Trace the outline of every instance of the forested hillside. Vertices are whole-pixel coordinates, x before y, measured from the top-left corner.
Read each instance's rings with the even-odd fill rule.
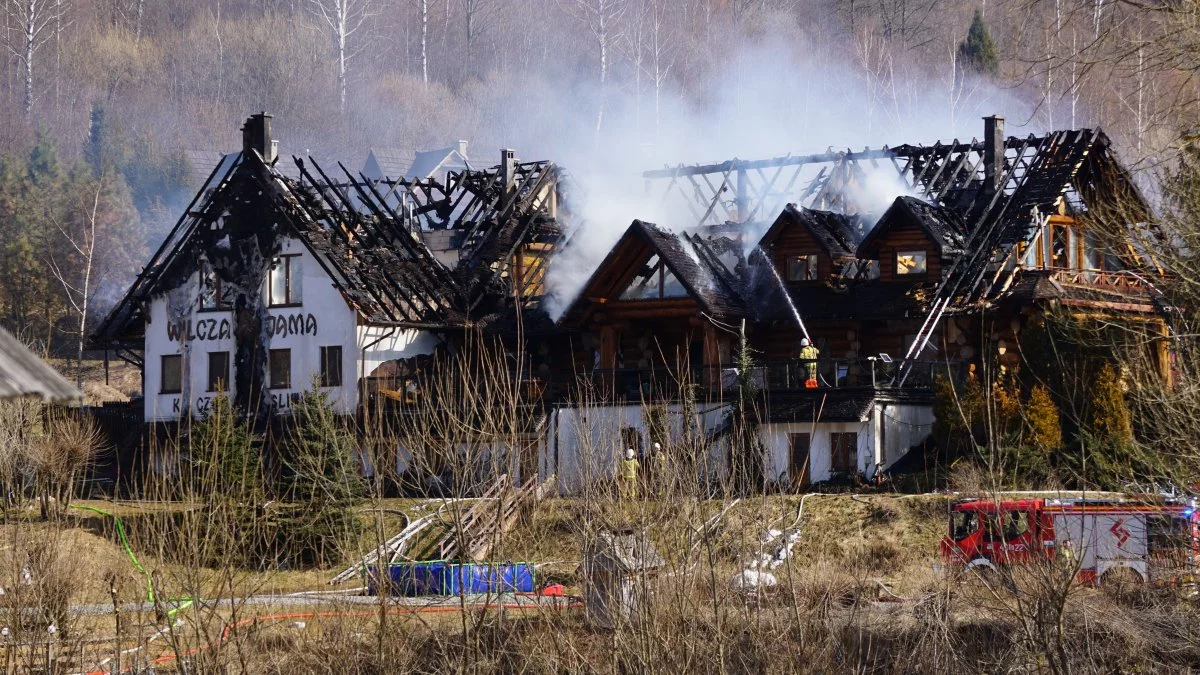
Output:
[[[310,153],[360,166],[369,148],[425,149],[469,139],[472,158],[489,166],[498,147],[516,147],[523,158],[552,158],[578,176],[585,190],[605,193],[604,176],[677,162],[774,155],[835,147],[912,143],[978,135],[980,114],[1006,114],[1012,134],[1067,127],[1103,126],[1130,164],[1147,170],[1170,158],[1195,121],[1193,0],[1165,4],[1104,0],[980,0],[419,0],[9,0],[4,6],[6,59],[0,92],[5,124],[0,125],[0,317],[26,338],[72,352],[78,334],[126,285],[210,167],[189,166],[188,151],[237,150],[240,121],[258,109],[272,112],[283,156]]]

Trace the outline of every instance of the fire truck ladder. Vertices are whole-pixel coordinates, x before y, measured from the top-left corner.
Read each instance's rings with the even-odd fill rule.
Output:
[[[1099,131],[1085,130],[1056,132],[1040,138],[1030,135],[1021,144],[1015,158],[1006,161],[1006,169],[997,189],[982,196],[987,200],[976,220],[979,224],[968,237],[965,253],[955,260],[935,291],[933,304],[898,369],[897,386],[903,386],[912,370],[916,357],[923,352],[943,317],[956,299],[971,300],[987,276],[989,266],[996,260],[1002,265],[1015,246],[1021,242],[1027,243],[1037,234],[1038,228],[1030,224],[1023,229],[1006,227],[1011,216],[1020,217],[1031,213],[1033,225],[1040,222],[1036,212],[1040,206],[1056,203],[1069,189],[1070,183],[1098,137]],[[1031,147],[1036,150],[1032,157],[1025,157]]]

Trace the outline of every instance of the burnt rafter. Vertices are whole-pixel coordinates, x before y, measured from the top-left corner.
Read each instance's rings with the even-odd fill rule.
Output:
[[[373,320],[424,322],[435,319],[436,303],[429,301],[434,293],[424,281],[408,272],[389,247],[379,245],[376,228],[354,208],[341,189],[333,185],[314,162],[313,167],[321,177],[320,183],[301,161],[297,160],[303,179],[310,188],[298,200],[308,217],[301,221],[300,233],[310,246],[319,249],[322,244],[332,247],[321,257],[337,268],[347,287],[354,290],[349,294],[362,313]]]
[[[105,318],[92,335],[92,342],[98,347],[113,347],[127,351],[125,339],[130,327],[135,324],[143,324],[147,320],[144,309],[145,301],[173,260],[177,251],[183,247],[202,223],[208,222],[223,210],[215,205],[215,198],[230,181],[244,159],[238,155],[225,158],[215,166],[202,186],[185,209],[149,262],[141,271],[123,298]]]
[[[115,347],[137,343],[146,323],[145,308],[151,297],[176,286],[196,270],[200,256],[222,247],[215,242],[232,232],[235,242],[252,237],[257,243],[256,261],[269,256],[281,236],[296,236],[349,303],[367,322],[396,326],[460,328],[483,316],[495,316],[509,304],[524,308],[539,301],[546,254],[557,245],[562,230],[555,219],[557,168],[548,162],[518,163],[514,160],[488,170],[452,171],[445,180],[371,180],[338,164],[341,173],[334,177],[313,159],[292,157],[297,171],[284,173],[254,148],[227,157],[211,175],[124,298],[106,318],[94,336],[96,346]],[[450,249],[436,256],[427,243],[437,231],[447,232]],[[514,272],[514,259],[528,245],[535,253]],[[257,216],[229,218],[230,214],[244,214],[247,205],[257,205]],[[217,273],[247,279],[231,270]]]
[[[478,307],[496,281],[510,273],[514,258],[521,246],[530,243],[552,243],[558,239],[561,231],[553,221],[543,217],[538,208],[539,202],[549,198],[546,191],[553,190],[557,176],[552,166],[545,163],[524,165],[528,170],[518,173],[514,186],[501,195],[493,208],[493,213],[478,223],[490,225],[486,229],[476,226],[474,239],[469,236],[463,243],[464,254],[461,265],[470,295],[470,310]],[[524,297],[524,289],[517,289],[518,297]]]
[[[345,180],[335,181],[310,159],[311,171],[297,158],[306,188],[324,204],[313,216],[316,222],[336,220],[348,231],[346,245],[359,252],[358,259],[379,270],[370,273],[389,275],[416,294],[401,304],[421,305],[421,321],[430,322],[433,314],[440,314],[443,321],[461,322],[492,300],[515,297],[523,306],[540,299],[530,290],[544,272],[545,256],[537,256],[532,265],[514,280],[513,261],[524,245],[555,246],[559,241],[562,231],[547,204],[553,200],[560,172],[549,162],[514,163],[507,174],[503,165],[486,171],[470,170],[449,172],[445,185],[435,180],[370,180],[360,174],[357,178],[343,165],[339,165]],[[425,244],[420,234],[440,230],[451,231],[457,250],[458,263],[451,268],[436,259]],[[385,317],[391,320],[415,320],[414,315]]]

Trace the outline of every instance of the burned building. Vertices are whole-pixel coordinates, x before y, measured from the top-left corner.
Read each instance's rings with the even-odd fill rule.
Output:
[[[1134,233],[1148,220],[1147,206],[1101,130],[1071,130],[1021,138],[1004,136],[1002,118],[986,118],[983,140],[668,168],[643,174],[653,190],[694,219],[672,224],[673,230],[635,221],[612,249],[559,321],[561,329],[577,334],[576,366],[589,364],[600,389],[614,393],[609,425],[635,427],[645,442],[651,432],[636,410],[637,402],[676,385],[680,370],[687,371],[711,406],[687,414],[715,442],[710,466],[716,472],[729,472],[730,454],[720,448],[732,391],[749,376],[759,394],[759,435],[767,478],[800,488],[841,475],[875,477],[929,437],[933,426],[933,377],[970,378],[985,359],[999,368],[1018,366],[1017,340],[1025,326],[1054,310],[1140,324],[1150,336],[1160,376],[1170,379],[1167,315],[1153,281],[1136,272],[1153,255]],[[1124,217],[1130,238],[1096,225],[1100,215]],[[821,352],[816,365],[799,360],[800,340],[807,335]],[[755,357],[751,373],[738,373],[742,337]],[[574,450],[582,445],[575,437],[560,439],[560,446]],[[807,389],[810,369],[816,369],[818,389]],[[583,435],[595,433],[595,421],[581,426]],[[892,198],[880,202],[881,182]]]
[[[473,333],[486,332],[510,355],[529,416],[515,473],[555,474],[566,492],[613,472],[621,452],[700,437],[705,448],[690,469],[713,479],[728,475],[734,460],[730,432],[732,407],[752,389],[765,478],[800,488],[841,475],[875,477],[928,438],[933,422],[933,374],[964,377],[986,356],[1004,363],[1024,325],[1052,308],[1137,320],[1165,336],[1166,319],[1152,282],[1130,270],[1146,252],[1088,225],[1091,217],[1118,201],[1132,227],[1148,219],[1146,206],[1101,130],[1069,130],[1022,138],[1004,136],[1002,118],[986,118],[984,139],[668,168],[643,174],[674,213],[693,217],[662,225],[635,220],[591,272],[588,281],[554,321],[544,309],[547,275],[573,227],[564,172],[550,162],[519,162],[508,149],[493,168],[446,166],[434,177],[389,178],[301,158],[279,159],[265,113],[246,121],[243,152],[224,158],[123,300],[102,323],[94,341],[143,367],[147,422],[202,415],[214,396],[227,394],[248,413],[286,413],[295,394],[311,386],[325,389],[345,415],[383,408],[396,415],[418,402],[433,353],[454,355]],[[816,363],[799,360],[798,343],[806,334],[821,351]],[[1170,377],[1166,339],[1154,344],[1162,376]]]
[[[381,366],[429,353],[452,334],[536,302],[547,255],[562,232],[556,220],[558,168],[547,162],[522,163],[507,149],[496,167],[484,170],[445,170],[445,181],[418,176],[410,180],[357,176],[343,165],[323,166],[310,158],[280,158],[271,131],[271,117],[265,113],[249,117],[243,129],[243,150],[224,157],[122,300],[94,333],[94,342],[143,368],[144,418],[153,423],[203,415],[216,396],[228,396],[250,414],[285,413],[299,392],[314,386],[326,390],[339,413],[354,414],[364,393],[360,387]]]

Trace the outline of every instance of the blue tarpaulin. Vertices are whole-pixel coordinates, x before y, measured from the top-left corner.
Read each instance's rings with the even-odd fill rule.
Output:
[[[393,595],[407,596],[438,595],[452,595],[509,592],[533,592],[535,585],[535,570],[533,565],[526,563],[457,563],[434,561],[428,562],[390,564],[387,568]],[[379,574],[377,566],[367,567],[368,586],[370,594],[377,594]]]

